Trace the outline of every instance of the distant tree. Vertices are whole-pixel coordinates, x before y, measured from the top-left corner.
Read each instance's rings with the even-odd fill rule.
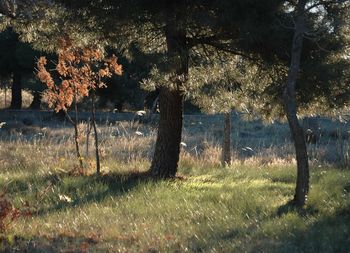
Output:
[[[119,76],[114,76],[110,79],[106,81],[107,88],[98,90],[96,94],[100,96],[101,105],[105,106],[108,101],[112,102],[118,110],[124,110],[123,105],[126,103],[130,105],[132,109],[142,110],[146,107],[151,107],[154,99],[152,101],[148,101],[148,97],[153,97],[153,92],[148,92],[143,89],[141,84],[142,80],[149,77],[152,67],[164,58],[164,54],[151,52],[149,53],[141,51],[140,46],[135,43],[131,43],[124,51],[119,51],[115,49],[107,49],[108,54],[114,54],[118,56],[118,60],[123,67],[123,75]]]
[[[17,35],[10,30],[0,33],[0,46],[3,50],[0,50],[2,55],[0,65],[1,63],[1,70],[2,76],[12,76],[13,77],[11,92],[12,90],[12,98],[10,108],[15,109],[20,109],[22,106],[22,87],[21,78],[22,74],[21,61],[18,62],[19,59],[16,56],[16,50],[18,49],[19,43]]]
[[[17,35],[12,29],[8,29],[0,33],[0,75],[6,77],[12,77],[12,98],[10,108],[15,109],[21,109],[22,105],[22,92],[23,84],[22,84],[24,77],[32,74],[34,70],[35,62],[35,58],[39,56],[39,52],[32,49],[32,47],[27,43],[21,43]]]
[[[223,137],[221,162],[223,166],[230,165],[231,163],[231,111],[235,108],[239,109],[239,104],[237,101],[237,95],[240,91],[242,85],[241,81],[242,79],[241,74],[239,71],[239,67],[240,57],[231,56],[226,54],[227,55],[220,55],[220,58],[215,61],[206,63],[200,67],[196,67],[190,70],[190,83],[188,93],[188,97],[206,113],[222,113],[224,117],[223,128]],[[209,77],[204,74],[210,70],[211,74]]]

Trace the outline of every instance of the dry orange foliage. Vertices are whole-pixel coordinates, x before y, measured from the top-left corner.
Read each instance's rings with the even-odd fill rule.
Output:
[[[96,47],[88,47],[82,48],[74,46],[72,42],[69,38],[64,38],[59,41],[58,62],[56,65],[56,70],[61,80],[59,84],[56,84],[50,72],[46,69],[47,61],[46,57],[40,57],[37,63],[37,76],[41,82],[45,83],[48,89],[45,93],[46,100],[48,101],[50,107],[54,107],[56,111],[65,110],[70,107],[74,100],[78,100],[89,95],[89,91],[98,88],[106,87],[103,79],[111,77],[113,74],[122,75],[122,66],[117,63],[117,58],[114,54],[111,57],[105,58],[101,50]]]

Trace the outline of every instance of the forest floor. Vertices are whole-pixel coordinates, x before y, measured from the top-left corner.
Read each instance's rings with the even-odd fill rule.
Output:
[[[337,122],[324,121],[322,135],[317,145],[309,145],[311,172],[311,189],[306,207],[302,211],[291,208],[288,203],[293,197],[296,172],[292,146],[287,126],[283,124],[264,125],[257,121],[247,122],[233,117],[233,164],[224,168],[220,166],[220,147],[222,132],[222,123],[216,118],[212,120],[185,120],[184,133],[178,177],[168,181],[153,181],[143,174],[149,167],[157,127],[129,122],[110,122],[99,127],[100,131],[102,164],[102,176],[94,175],[93,145],[86,145],[86,124],[79,125],[82,133],[80,140],[84,157],[85,171],[77,171],[71,126],[67,125],[29,121],[21,122],[5,122],[0,131],[0,192],[5,191],[9,200],[17,207],[25,206],[31,210],[31,215],[15,220],[4,234],[0,236],[0,251],[11,252],[350,252],[350,178],[348,125]]]

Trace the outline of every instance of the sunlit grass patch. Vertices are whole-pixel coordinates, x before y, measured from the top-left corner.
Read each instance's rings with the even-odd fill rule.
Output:
[[[332,215],[346,210],[350,210],[350,193],[349,189],[350,183],[350,171],[342,171],[331,169],[327,170],[323,170],[315,172],[316,176],[318,182],[311,186],[309,201],[307,206],[327,215]]]
[[[141,125],[135,128],[126,122],[101,127],[101,154],[102,176],[94,176],[93,147],[87,154],[84,139],[81,144],[86,168],[82,173],[75,173],[76,163],[71,129],[67,127],[48,128],[45,137],[14,135],[7,139],[6,133],[0,131],[1,143],[0,159],[3,165],[0,171],[0,185],[5,186],[7,193],[16,206],[21,206],[24,201],[28,201],[33,211],[33,215],[15,223],[9,232],[18,251],[41,252],[82,251],[88,248],[88,252],[318,252],[348,252],[350,219],[349,215],[350,199],[350,173],[348,169],[337,169],[311,162],[311,188],[305,210],[299,211],[289,207],[288,202],[293,198],[296,176],[296,165],[291,155],[293,150],[289,142],[281,143],[286,134],[284,128],[277,132],[282,135],[273,137],[278,146],[273,146],[264,135],[265,130],[259,126],[255,137],[263,138],[259,143],[240,138],[238,133],[234,135],[233,164],[224,168],[220,166],[220,142],[210,134],[220,129],[219,125],[198,128],[205,132],[198,133],[196,129],[184,129],[187,146],[182,147],[178,178],[162,181],[149,179],[145,173],[150,165],[155,137],[156,129]],[[248,155],[241,149],[247,146],[252,147],[254,153]],[[256,128],[246,123],[242,127],[252,130]],[[135,130],[144,132],[144,136],[135,136]],[[277,129],[271,127],[267,132],[271,134]]]
[[[283,175],[284,171],[292,168],[253,168],[227,168],[220,171],[215,169],[210,173],[190,175],[181,180],[163,181],[156,181],[134,177],[122,173],[103,177],[89,176],[72,176],[61,174],[46,176],[40,174],[22,178],[22,184],[9,184],[9,190],[12,196],[31,200],[34,204],[38,192],[30,191],[24,180],[40,189],[44,189],[50,179],[54,183],[42,201],[38,204],[38,212],[28,219],[22,220],[13,227],[12,232],[23,238],[32,238],[46,247],[53,245],[68,249],[72,242],[77,243],[76,249],[89,238],[95,238],[96,242],[87,244],[93,252],[108,249],[136,252],[148,250],[171,251],[243,251],[296,252],[302,251],[315,252],[319,250],[337,250],[347,252],[338,243],[346,243],[349,233],[347,216],[336,212],[340,207],[335,200],[327,205],[322,204],[326,195],[318,193],[322,190],[332,191],[332,195],[327,195],[339,201],[345,199],[340,190],[348,187],[348,172],[336,170],[325,173],[314,182],[308,206],[320,202],[316,208],[322,211],[301,215],[292,209],[279,215],[278,210],[290,200],[295,185],[282,180],[273,180],[278,178],[275,173],[272,179],[269,175],[274,170]],[[317,243],[319,236],[328,243]],[[309,238],[309,242],[304,242],[304,238]],[[338,186],[332,187],[336,180]],[[332,231],[337,228],[336,236]]]

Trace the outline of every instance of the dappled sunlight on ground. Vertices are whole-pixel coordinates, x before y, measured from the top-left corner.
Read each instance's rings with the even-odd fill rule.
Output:
[[[220,166],[221,149],[220,145],[219,126],[213,125],[197,132],[190,128],[185,131],[184,141],[187,145],[182,147],[178,177],[171,180],[154,180],[149,178],[147,172],[152,154],[156,131],[155,126],[139,125],[135,128],[126,122],[119,122],[100,126],[101,143],[102,175],[96,176],[92,145],[87,154],[85,138],[81,138],[82,151],[84,155],[85,170],[76,171],[77,162],[74,152],[72,129],[69,125],[62,127],[41,126],[32,133],[0,128],[0,159],[2,166],[0,173],[0,184],[5,186],[7,194],[17,207],[27,200],[33,213],[30,217],[22,218],[14,223],[6,236],[2,238],[2,246],[14,252],[29,250],[29,252],[117,252],[209,252],[305,252],[346,252],[349,244],[350,170],[338,169],[336,165],[319,160],[311,162],[311,188],[308,204],[302,212],[291,208],[288,204],[293,197],[296,175],[292,144],[280,128],[277,136],[268,146],[263,131],[272,131],[260,129],[255,135],[266,141],[254,142],[246,138],[233,137],[233,164],[225,167]],[[134,131],[141,131],[143,136],[136,135]],[[278,147],[272,144],[278,140]]]

